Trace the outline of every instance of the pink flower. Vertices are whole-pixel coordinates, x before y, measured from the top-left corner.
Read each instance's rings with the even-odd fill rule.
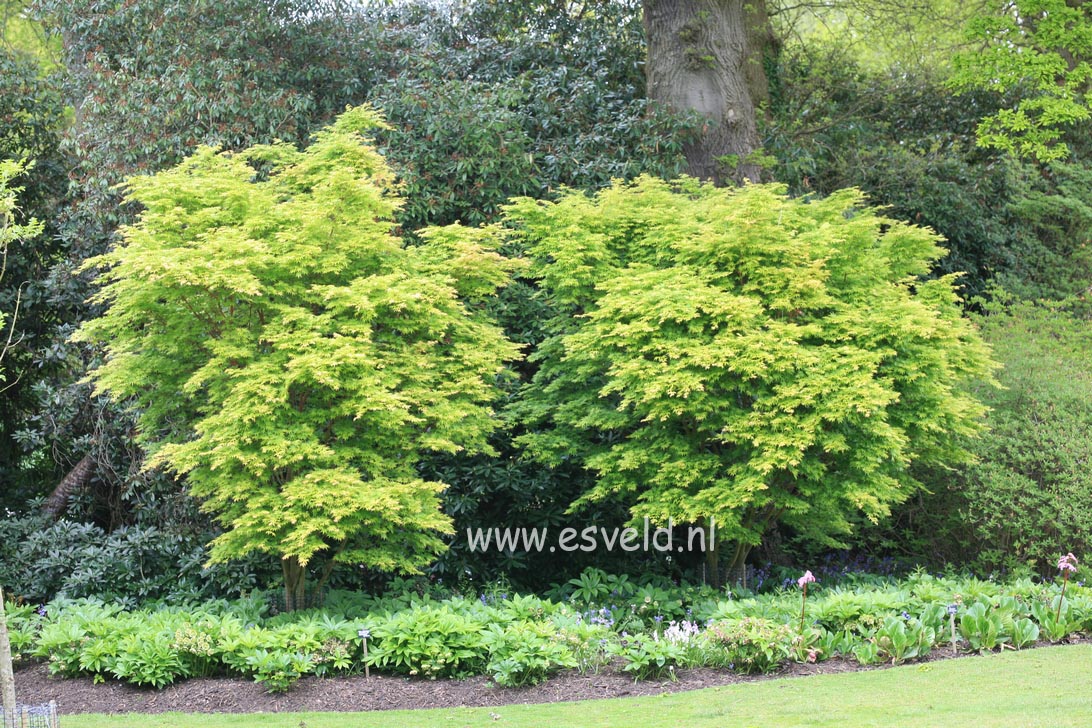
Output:
[[[800,632],[802,636],[804,632],[806,606],[807,590],[807,585],[816,581],[811,571],[807,570],[797,581],[798,586],[802,588],[802,603],[800,623]]]
[[[1058,569],[1063,572],[1077,572],[1078,559],[1071,553],[1068,553],[1061,557],[1058,562]]]

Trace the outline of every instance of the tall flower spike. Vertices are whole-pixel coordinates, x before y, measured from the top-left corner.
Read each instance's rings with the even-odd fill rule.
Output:
[[[1060,558],[1058,562],[1058,567],[1063,576],[1063,584],[1056,612],[1055,619],[1060,621],[1062,608],[1070,574],[1076,572],[1078,563],[1076,557],[1070,552]]]
[[[809,569],[797,581],[798,586],[802,589],[802,604],[800,620],[800,633],[803,635],[805,623],[807,593],[807,584],[815,582],[815,578]]]

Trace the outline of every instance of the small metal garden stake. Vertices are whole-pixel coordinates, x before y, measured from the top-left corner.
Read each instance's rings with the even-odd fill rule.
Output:
[[[953,603],[949,605],[947,610],[950,618],[951,640],[952,648],[954,654],[957,650],[956,643],[956,615],[958,611],[958,605]]]
[[[368,662],[368,639],[370,636],[370,630],[363,628],[358,631],[358,634],[362,640],[363,646],[363,655],[366,679],[370,678],[370,668]]]

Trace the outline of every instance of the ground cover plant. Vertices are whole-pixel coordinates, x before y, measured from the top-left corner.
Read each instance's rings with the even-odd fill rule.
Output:
[[[470,595],[408,592],[379,597],[352,592],[333,592],[324,608],[275,614],[267,594],[184,607],[163,605],[128,610],[92,599],[58,600],[40,609],[12,606],[9,616],[17,658],[46,660],[52,675],[85,676],[159,688],[188,677],[224,675],[249,676],[272,691],[285,691],[300,677],[373,672],[430,679],[487,675],[504,688],[540,683],[562,669],[589,674],[605,669],[622,671],[638,679],[673,679],[680,668],[713,667],[744,673],[768,673],[789,662],[813,663],[841,657],[864,665],[905,663],[926,657],[934,650],[984,653],[1003,648],[1017,650],[1042,642],[1059,643],[1092,631],[1092,588],[1068,580],[1068,568],[1056,582],[1023,579],[1004,582],[918,573],[899,579],[810,583],[811,595],[803,604],[805,623],[800,626],[801,591],[796,582],[761,593],[726,594],[707,587],[675,586],[586,572],[583,581],[608,580],[617,585],[608,592],[583,593],[577,585],[559,585],[557,600],[497,591]]]

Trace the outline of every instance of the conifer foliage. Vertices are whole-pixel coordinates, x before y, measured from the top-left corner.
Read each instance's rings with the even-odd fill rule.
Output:
[[[993,371],[988,349],[961,313],[954,276],[928,279],[932,263],[945,253],[933,232],[881,217],[855,189],[837,192],[825,199],[789,198],[778,184],[719,189],[688,180],[671,183],[645,177],[632,184],[618,183],[592,197],[570,192],[556,202],[517,201],[507,213],[534,260],[532,272],[558,313],[547,325],[550,334],[532,357],[540,367],[515,412],[532,430],[520,440],[548,464],[576,457],[597,475],[597,484],[577,503],[620,498],[631,504],[633,516],[659,522],[715,522],[717,543],[734,543],[729,566],[738,567],[769,526],[780,520],[819,542],[834,543],[858,514],[877,520],[917,488],[909,466],[915,463],[952,464],[968,457],[956,435],[976,433],[984,410],[963,385]]]
[[[234,154],[203,147],[173,169],[127,181],[127,198],[144,209],[113,250],[88,262],[101,270],[99,300],[108,307],[104,315],[83,325],[79,337],[105,346],[105,361],[90,375],[99,390],[129,401],[139,411],[140,439],[149,452],[148,467],[162,466],[187,478],[190,490],[225,527],[210,551],[215,562],[257,551],[281,557],[289,609],[303,603],[307,569],[318,562],[359,564],[383,570],[412,571],[435,556],[451,523],[437,505],[444,484],[420,480],[413,466],[422,452],[488,451],[487,438],[496,424],[489,404],[497,397],[496,379],[519,352],[475,304],[506,282],[515,265],[490,248],[491,233],[454,226],[426,231],[420,246],[406,247],[394,233],[393,217],[400,205],[389,168],[363,135],[383,122],[364,107],[347,110],[303,152],[285,143],[257,146]]]

